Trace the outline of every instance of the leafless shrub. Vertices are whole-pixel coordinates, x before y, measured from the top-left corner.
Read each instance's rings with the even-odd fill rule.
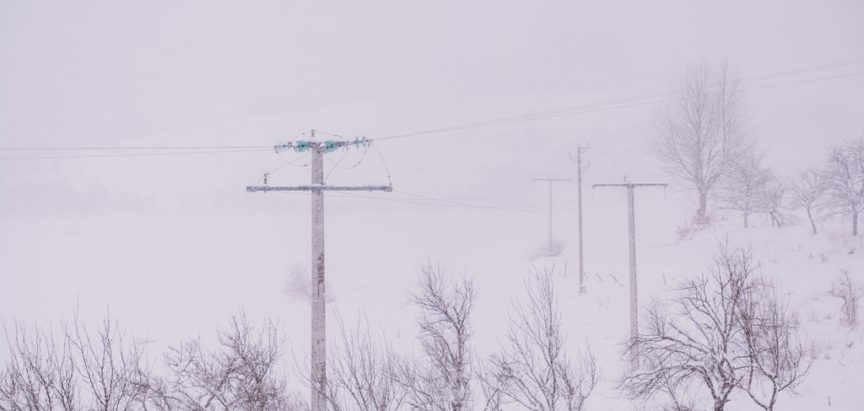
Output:
[[[763,213],[768,216],[773,226],[779,227],[783,225],[783,217],[781,210],[786,189],[782,183],[771,170],[762,166],[760,158],[753,154],[749,154],[736,160],[729,168],[721,185],[720,198],[725,208],[741,211],[745,228],[749,227],[749,217],[755,213]]]
[[[773,410],[780,392],[787,390],[793,391],[803,380],[810,368],[811,362],[807,352],[806,344],[798,332],[798,313],[789,308],[787,303],[781,300],[768,287],[760,286],[755,288],[741,302],[740,317],[744,340],[743,344],[750,362],[750,366],[741,382],[741,386],[756,404],[767,411]]]
[[[724,207],[742,212],[744,228],[749,227],[749,218],[751,214],[758,210],[762,194],[768,181],[768,174],[760,163],[760,159],[754,155],[749,155],[732,163],[726,173],[726,177],[722,185],[721,196]]]
[[[830,292],[831,295],[838,298],[842,301],[841,310],[841,324],[854,328],[858,325],[858,314],[859,302],[864,295],[861,288],[852,281],[847,270],[843,270],[842,274],[836,278]]]
[[[355,330],[346,330],[340,317],[339,319],[341,337],[338,345],[331,350],[330,363],[331,375],[327,383],[337,386],[330,390],[330,401],[334,409],[338,408],[353,409],[365,411],[388,411],[401,409],[406,397],[404,387],[399,383],[400,359],[386,342],[374,340],[370,334],[367,323],[359,321]],[[341,392],[347,393],[349,398],[341,398]],[[352,407],[338,405],[350,402]]]
[[[75,357],[74,363],[90,405],[86,408],[102,411],[126,410],[146,400],[149,389],[150,377],[143,364],[143,347],[136,341],[127,341],[125,333],[113,319],[107,314],[94,333],[79,319],[77,311],[72,323],[64,325],[65,336]]]
[[[654,304],[646,312],[644,331],[631,342],[627,351],[638,350],[643,368],[627,372],[620,387],[632,398],[651,397],[659,393],[668,393],[668,388],[697,381],[701,382],[711,395],[714,411],[722,411],[732,392],[744,377],[743,373],[751,363],[740,349],[741,331],[739,324],[741,302],[746,296],[752,286],[750,278],[753,271],[752,258],[749,252],[741,250],[731,252],[724,248],[715,258],[709,272],[684,283],[675,299],[667,304]]]
[[[749,149],[749,143],[746,137],[746,119],[740,100],[740,89],[737,81],[731,78],[726,67],[713,68],[705,63],[691,68],[686,72],[680,87],[675,90],[673,102],[658,113],[656,117],[658,137],[654,144],[656,153],[674,175],[689,183],[696,192],[698,201],[697,220],[706,221],[707,202],[710,194],[734,160]]]
[[[825,179],[823,175],[820,171],[811,168],[806,170],[801,173],[792,188],[792,202],[793,206],[804,209],[806,213],[811,226],[811,230],[813,234],[817,234],[817,227],[815,221],[821,218],[821,214],[824,210],[824,197],[826,189]]]
[[[59,410],[70,411],[79,409],[79,390],[74,361],[69,345],[66,340],[58,341],[43,331],[35,327],[30,333],[22,326],[16,324],[12,332],[4,327],[5,334],[10,356],[6,366],[0,373],[0,410]]]
[[[678,241],[685,241],[693,237],[697,233],[703,230],[709,226],[710,222],[708,216],[700,218],[695,217],[685,223],[677,228],[676,232]]]
[[[469,345],[471,333],[470,315],[473,307],[474,297],[474,287],[472,282],[450,283],[445,280],[440,268],[428,264],[421,268],[421,291],[413,297],[413,301],[423,311],[418,320],[426,363],[422,365],[407,361],[402,364],[399,378],[400,382],[407,392],[406,402],[410,406],[418,409],[440,411],[457,411],[471,409],[471,359]]]
[[[213,352],[206,351],[199,340],[190,340],[170,349],[166,357],[166,364],[170,371],[169,403],[173,401],[178,409],[208,410],[214,409],[275,410],[290,409],[291,399],[286,397],[286,379],[278,374],[276,368],[280,353],[280,346],[275,324],[267,321],[261,331],[256,332],[242,313],[233,317],[228,328],[219,331],[220,350]]]
[[[827,186],[827,205],[834,213],[850,218],[852,225],[852,234],[858,236],[858,217],[864,210],[864,137],[854,140],[848,141],[843,144],[833,148],[830,151],[825,173],[825,179]]]
[[[768,216],[772,226],[780,228],[785,225],[786,218],[782,210],[784,207],[784,200],[788,191],[786,184],[779,179],[772,171],[767,170],[768,178],[760,197],[760,201],[758,210]]]
[[[255,334],[243,315],[234,317],[228,329],[219,332],[221,352],[206,353],[197,340],[184,343],[170,351],[165,360],[170,374],[167,378],[155,375],[145,366],[143,344],[133,339],[127,339],[126,334],[108,314],[95,330],[80,321],[77,312],[72,321],[63,325],[62,339],[55,339],[36,327],[30,334],[18,325],[11,333],[6,329],[6,337],[11,353],[10,359],[0,374],[0,410],[88,410],[111,411],[136,409],[175,410],[299,410],[297,402],[285,395],[285,380],[276,376],[275,368],[278,357],[278,344],[275,327],[269,322],[261,333]]]
[[[564,351],[565,338],[561,333],[561,322],[550,270],[538,272],[533,284],[527,284],[528,300],[526,307],[517,307],[515,316],[506,337],[507,347],[503,354],[493,357],[492,362],[494,370],[486,381],[494,381],[494,386],[506,399],[515,402],[528,409],[552,411],[561,409],[568,410],[582,410],[598,380],[598,372],[595,358],[590,351],[575,367]]]

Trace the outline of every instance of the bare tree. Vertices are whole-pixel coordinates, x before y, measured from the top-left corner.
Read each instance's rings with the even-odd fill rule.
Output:
[[[674,380],[668,375],[663,375],[660,384],[660,391],[664,392],[668,399],[668,403],[662,409],[672,411],[692,411],[696,409],[696,396],[693,389],[694,381],[690,380]]]
[[[171,374],[166,396],[178,409],[207,410],[221,410],[236,409],[264,411],[289,409],[290,399],[285,396],[286,379],[278,374],[276,368],[280,353],[280,347],[276,325],[268,321],[260,332],[256,332],[242,313],[233,317],[228,328],[219,331],[220,351],[206,352],[199,339],[182,343],[179,347],[172,348],[166,356],[166,362]]]
[[[797,207],[804,209],[811,225],[812,234],[817,234],[817,227],[815,221],[820,218],[821,213],[823,210],[823,203],[826,186],[824,177],[820,171],[811,168],[806,170],[801,173],[792,188],[792,204]]]
[[[339,344],[331,350],[330,363],[331,376],[327,383],[338,386],[330,391],[330,404],[341,404],[345,402],[338,393],[347,392],[353,406],[349,407],[336,406],[331,408],[345,408],[366,411],[395,411],[401,409],[406,397],[404,387],[398,383],[398,375],[400,368],[400,360],[390,346],[384,342],[373,340],[368,329],[368,322],[359,322],[354,330],[346,330],[340,317],[341,338]]]
[[[749,227],[749,218],[751,214],[768,209],[765,205],[769,182],[772,176],[769,171],[762,167],[759,158],[754,155],[748,155],[743,158],[736,160],[727,171],[726,176],[721,187],[720,195],[723,205],[727,208],[742,212],[744,228]]]
[[[789,308],[787,303],[779,299],[771,288],[764,286],[755,286],[741,302],[741,326],[744,338],[744,345],[750,361],[750,367],[741,382],[741,386],[756,404],[767,411],[773,410],[780,393],[786,390],[794,390],[803,380],[810,368],[811,361],[807,354],[806,343],[799,334],[797,312]]]
[[[85,410],[114,411],[135,409],[176,410],[299,410],[298,404],[285,394],[285,380],[277,376],[275,369],[279,351],[275,326],[269,322],[261,333],[255,334],[243,315],[233,318],[229,328],[218,333],[222,352],[206,353],[198,341],[191,341],[171,350],[165,359],[171,375],[167,378],[153,375],[145,365],[143,344],[133,339],[127,339],[125,333],[108,314],[93,331],[79,320],[77,311],[72,321],[63,325],[62,339],[56,339],[37,328],[30,334],[17,325],[14,332],[5,331],[11,357],[4,369],[0,370],[0,410]]]
[[[509,379],[506,370],[502,370],[494,364],[488,364],[480,363],[476,373],[476,378],[480,385],[484,400],[482,408],[485,411],[500,411],[505,403],[504,391],[508,390]]]
[[[858,217],[864,210],[864,137],[854,140],[848,141],[830,150],[825,176],[827,184],[828,206],[837,214],[845,216],[851,219],[853,235],[858,236]]]
[[[0,410],[58,410],[71,411],[79,409],[79,393],[75,370],[75,363],[68,342],[64,340],[58,341],[35,326],[30,334],[23,326],[16,325],[11,333],[4,327],[6,339],[9,350],[9,357],[6,367],[0,373]]]
[[[680,87],[675,90],[673,102],[656,116],[658,137],[655,141],[655,150],[660,158],[669,168],[673,174],[688,183],[697,193],[698,206],[696,218],[705,222],[709,195],[729,168],[733,160],[749,149],[746,131],[745,115],[740,100],[740,91],[737,81],[730,76],[726,65],[715,68],[702,64],[690,68],[686,73]]]
[[[127,341],[125,333],[108,313],[94,333],[85,324],[80,321],[77,310],[72,323],[64,325],[65,336],[76,358],[75,367],[84,387],[84,392],[89,399],[89,409],[104,411],[127,410],[146,396],[149,385],[149,377],[143,365],[143,347],[136,341]]]
[[[561,332],[561,321],[550,271],[537,272],[534,284],[525,284],[528,291],[527,307],[518,307],[510,329],[507,334],[507,348],[503,354],[492,358],[503,396],[530,410],[546,411],[565,410],[571,411],[582,410],[599,379],[595,357],[590,351],[575,367],[566,354],[564,348],[565,338]]]
[[[659,393],[667,393],[667,388],[695,381],[701,382],[711,396],[714,411],[722,411],[729,400],[731,393],[741,382],[750,366],[748,355],[740,349],[742,336],[740,324],[740,305],[752,286],[750,279],[754,269],[750,252],[742,250],[730,251],[724,247],[715,258],[708,272],[685,282],[675,299],[667,304],[654,304],[647,310],[645,331],[632,341],[628,350],[639,349],[645,365],[640,369],[629,372],[623,379],[621,387],[632,398],[651,397]]]
[[[830,291],[831,295],[842,300],[841,311],[841,324],[854,328],[858,325],[858,315],[859,301],[864,297],[864,293],[861,288],[854,283],[850,277],[848,270],[843,270],[842,274],[836,279]]]
[[[783,227],[785,218],[782,210],[784,207],[784,199],[788,190],[786,184],[777,177],[770,169],[766,169],[767,181],[761,194],[759,205],[759,211],[766,214],[774,227]]]
[[[400,374],[400,382],[408,392],[407,403],[414,408],[437,411],[458,411],[471,409],[471,359],[469,345],[471,330],[470,317],[474,300],[474,290],[473,283],[467,280],[460,283],[450,283],[445,280],[440,268],[427,264],[421,268],[421,291],[413,297],[413,302],[423,311],[418,320],[421,342],[427,363],[423,365],[407,362],[403,363]]]

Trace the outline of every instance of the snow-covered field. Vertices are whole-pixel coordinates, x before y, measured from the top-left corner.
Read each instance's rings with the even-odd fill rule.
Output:
[[[217,326],[242,308],[255,324],[267,317],[276,319],[298,358],[308,353],[309,303],[290,289],[309,274],[309,217],[305,197],[278,214],[171,214],[92,216],[0,217],[0,313],[4,322],[57,324],[78,308],[85,319],[97,319],[108,309],[134,337],[147,340],[152,362],[167,347],[192,337],[213,338]],[[586,197],[585,245],[588,294],[579,294],[575,215],[569,195],[561,197],[565,209],[555,213],[555,235],[567,244],[558,258],[534,258],[546,239],[546,210],[523,211],[453,208],[337,197],[327,199],[327,270],[330,319],[338,312],[349,325],[358,314],[366,315],[373,330],[382,332],[400,352],[416,350],[415,311],[409,300],[422,263],[441,264],[452,277],[474,279],[478,293],[473,322],[475,329],[473,344],[478,359],[499,351],[512,304],[524,298],[524,282],[533,267],[554,267],[556,290],[572,356],[590,346],[601,366],[602,382],[588,404],[591,410],[654,409],[650,406],[624,400],[614,387],[622,372],[621,344],[628,332],[626,204],[623,191],[597,192]],[[864,368],[864,332],[843,327],[839,324],[839,300],[827,294],[834,279],[845,268],[860,285],[864,269],[864,240],[846,235],[846,225],[829,223],[819,235],[810,235],[803,224],[777,229],[758,219],[752,228],[742,229],[736,215],[719,216],[714,226],[682,241],[676,232],[688,215],[680,194],[645,190],[637,194],[637,224],[640,298],[642,303],[661,297],[682,278],[702,271],[720,243],[752,248],[761,275],[772,279],[800,312],[801,328],[814,343],[816,360],[798,395],[782,394],[777,409],[804,410],[857,410],[864,399],[860,375]],[[738,394],[726,409],[754,410],[748,397]],[[337,335],[336,321],[328,322],[328,335]]]

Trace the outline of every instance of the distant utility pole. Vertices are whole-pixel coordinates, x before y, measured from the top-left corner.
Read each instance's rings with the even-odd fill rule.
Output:
[[[638,302],[637,287],[636,264],[635,220],[635,208],[634,189],[638,187],[667,187],[666,183],[637,183],[627,182],[625,176],[625,182],[618,184],[594,184],[592,188],[603,187],[618,187],[627,189],[628,207],[629,249],[629,256],[630,270],[629,281],[630,303],[630,323],[631,345],[636,343],[638,335]],[[631,358],[631,367],[635,370],[639,368],[639,350],[638,346],[634,346]]]
[[[571,154],[570,159],[577,164],[578,198],[578,230],[579,252],[579,289],[580,293],[585,293],[587,290],[584,280],[584,258],[583,235],[583,220],[582,197],[582,172],[588,168],[586,164],[583,168],[582,155],[590,147],[581,145],[577,147],[577,154],[575,162]]]
[[[326,396],[326,344],[325,275],[324,222],[324,191],[392,191],[392,186],[357,186],[353,187],[324,185],[323,155],[338,149],[371,144],[371,140],[357,138],[353,141],[298,141],[274,146],[274,151],[291,150],[299,152],[309,152],[311,156],[311,186],[270,186],[266,184],[262,186],[247,186],[247,192],[290,191],[311,191],[311,199],[311,335],[311,411],[325,411],[327,407]],[[310,137],[315,138],[315,133],[312,129]]]
[[[553,182],[566,182],[572,180],[566,179],[542,178],[536,178],[533,180],[540,181],[548,181],[548,251],[552,254],[554,240],[553,235]]]

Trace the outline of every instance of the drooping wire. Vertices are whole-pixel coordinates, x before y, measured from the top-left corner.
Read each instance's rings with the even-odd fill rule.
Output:
[[[274,173],[279,170],[286,166],[305,167],[309,164],[304,164],[300,166],[294,164],[309,157],[308,152],[292,160],[288,160],[280,164],[271,170],[265,173],[259,181],[265,184],[267,183],[267,178]]]
[[[336,138],[345,139],[345,137],[334,133],[332,133],[318,129],[316,127],[315,132],[318,133],[323,134],[328,136]]]
[[[359,160],[351,165],[349,166],[340,166],[341,163],[345,158],[348,154],[347,149],[339,160],[335,162],[325,177],[325,182],[336,168],[343,169],[352,169],[358,167],[365,159],[368,152],[368,146],[366,146]]]
[[[326,182],[329,178],[329,177],[333,172],[347,156],[349,153],[348,149],[344,151],[344,152],[337,161],[333,163],[333,165],[327,173],[324,178],[324,182],[326,183]]]
[[[379,158],[381,160],[386,172],[389,186],[392,187],[392,182],[391,173],[388,165],[382,153],[373,145],[370,146],[375,150],[375,151]]]

